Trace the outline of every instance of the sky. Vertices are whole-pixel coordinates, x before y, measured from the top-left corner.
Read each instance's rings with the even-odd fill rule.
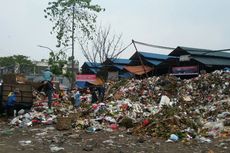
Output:
[[[105,26],[111,26],[111,32],[114,34],[122,34],[122,39],[124,47],[129,44],[133,40],[139,41],[151,44],[172,47],[182,46],[216,50],[230,48],[230,22],[229,18],[230,12],[230,0],[91,0],[106,9],[103,13],[98,14],[98,24]],[[55,35],[50,34],[52,23],[44,18],[44,14],[43,10],[47,7],[49,0],[0,0],[0,56],[24,55],[29,57],[32,60],[48,59],[49,53],[48,49],[37,47],[40,45],[56,50],[56,40]],[[136,46],[139,51],[167,54],[172,50],[160,50],[156,48],[151,48],[138,45]],[[128,58],[136,51],[132,45],[120,55],[120,58]],[[80,49],[76,45],[75,58],[80,61],[80,64],[86,61]],[[66,53],[71,56],[71,49]]]

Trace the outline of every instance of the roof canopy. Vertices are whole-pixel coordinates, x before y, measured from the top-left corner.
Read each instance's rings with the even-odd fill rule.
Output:
[[[124,68],[128,71],[136,75],[142,75],[149,72],[153,70],[153,68],[148,66],[142,65],[144,66],[138,65],[140,66],[125,66]]]
[[[101,64],[100,63],[92,62],[83,62],[85,63],[81,66],[84,67],[82,66],[95,67],[99,67],[97,68],[101,67]]]
[[[205,49],[193,48],[187,47],[183,47],[179,46],[168,55],[173,56],[177,56],[189,54],[195,56],[204,56],[202,57],[206,56],[225,58],[230,58],[230,53],[226,52],[217,51]]]
[[[130,63],[130,60],[128,59],[114,58],[109,58],[109,60],[115,64],[125,64],[125,65]]]
[[[130,57],[130,60],[134,61],[131,63],[133,63],[140,60],[140,58],[144,61],[145,65],[153,66],[157,66],[158,65],[164,61],[170,58],[175,58],[175,57],[162,54],[151,53],[147,52],[138,52],[140,51],[136,52]]]

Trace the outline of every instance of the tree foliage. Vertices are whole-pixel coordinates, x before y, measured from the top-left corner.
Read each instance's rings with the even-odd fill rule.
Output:
[[[34,65],[30,59],[29,58],[29,57],[22,55],[12,55],[14,56],[0,57],[0,67],[14,67],[14,69],[17,65],[18,69],[17,67],[19,73],[28,73],[32,72]]]
[[[32,65],[32,61],[28,59],[30,58],[29,57],[22,55],[12,55],[14,56],[0,57],[0,66],[11,66],[16,64],[25,65]]]
[[[60,75],[62,74],[62,70],[64,66],[68,63],[67,58],[67,56],[65,52],[61,50],[60,51],[56,53],[53,51],[51,51],[49,55],[50,55],[49,58],[48,63],[51,67],[51,71],[56,75]]]
[[[51,21],[54,22],[54,25],[51,33],[55,32],[57,34],[56,36],[58,44],[57,47],[59,47],[62,45],[67,46],[71,44],[70,40],[74,39],[73,36],[73,32],[78,29],[78,32],[82,32],[87,35],[89,36],[90,34],[94,29],[94,24],[96,21],[96,17],[97,19],[96,13],[101,11],[103,10],[99,5],[93,4],[92,4],[91,0],[52,0],[54,1],[48,3],[48,7],[44,10],[45,14],[45,18],[47,18]]]

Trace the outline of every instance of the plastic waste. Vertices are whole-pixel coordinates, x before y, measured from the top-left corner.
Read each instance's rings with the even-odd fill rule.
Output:
[[[110,128],[114,130],[117,130],[118,129],[118,125],[116,124],[113,124],[109,125]]]
[[[22,115],[25,114],[25,110],[23,109],[22,109],[18,111],[18,115]]]
[[[161,99],[159,105],[160,109],[163,105],[169,106],[167,105],[170,105],[170,101],[169,97],[168,97],[164,95],[161,97]]]
[[[179,140],[179,137],[175,134],[171,134],[169,139],[175,142]]]
[[[201,137],[197,136],[195,139],[200,143],[211,143],[213,141],[209,139],[208,138],[202,137]]]
[[[57,152],[63,150],[65,149],[63,147],[59,147],[54,145],[50,145],[49,147],[51,152]]]
[[[26,146],[32,143],[32,141],[30,140],[21,140],[23,141],[19,141],[19,144],[23,146]]]
[[[96,130],[96,128],[94,127],[88,127],[86,131],[90,133],[94,133]]]
[[[104,118],[107,122],[108,121],[112,123],[116,123],[116,121],[113,117],[109,116],[107,116]]]

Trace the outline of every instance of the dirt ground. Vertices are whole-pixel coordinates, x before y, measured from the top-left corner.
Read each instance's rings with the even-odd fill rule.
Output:
[[[230,138],[212,140],[212,143],[200,143],[196,141],[180,142],[164,142],[167,140],[158,139],[145,136],[137,136],[133,135],[126,130],[112,131],[114,132],[98,131],[93,133],[89,133],[85,131],[80,131],[71,129],[66,131],[59,131],[55,129],[52,125],[47,126],[36,126],[24,128],[20,128],[10,127],[6,121],[0,120],[0,153],[15,153],[13,152],[22,153],[47,153],[51,152],[66,153],[83,153],[87,152],[102,153],[179,153],[230,153]]]

